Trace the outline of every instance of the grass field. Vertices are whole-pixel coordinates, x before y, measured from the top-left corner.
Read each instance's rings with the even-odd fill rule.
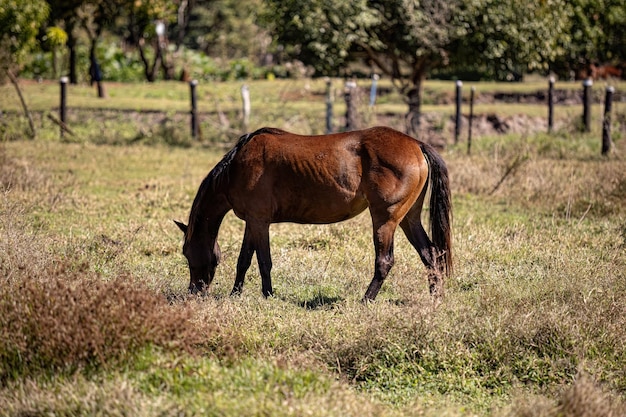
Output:
[[[359,303],[374,270],[369,215],[329,226],[273,225],[271,231],[275,298],[262,298],[258,272],[253,263],[241,297],[229,298],[244,224],[231,213],[226,217],[219,236],[224,258],[208,297],[187,296],[188,272],[181,250],[181,236],[172,219],[186,221],[198,184],[224,152],[223,140],[169,147],[166,140],[131,142],[93,141],[88,129],[63,142],[44,128],[36,141],[20,138],[17,128],[0,148],[0,415],[117,415],[428,416],[620,416],[626,413],[626,187],[625,140],[617,129],[614,152],[601,158],[599,132],[492,136],[476,140],[468,157],[464,144],[448,146],[442,154],[449,166],[453,190],[455,275],[445,283],[447,296],[436,309],[429,296],[423,265],[401,232],[397,234],[396,263],[376,302],[366,306]],[[281,119],[268,89],[268,115],[284,125],[291,116]],[[153,104],[174,110],[185,99],[173,97]],[[300,103],[304,118],[315,120],[305,105]],[[49,108],[51,100],[41,99],[40,109]],[[286,86],[281,94],[298,97]]]

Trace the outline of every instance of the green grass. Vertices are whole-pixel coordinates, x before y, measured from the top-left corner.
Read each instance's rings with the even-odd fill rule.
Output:
[[[375,304],[359,303],[373,272],[370,219],[367,213],[343,223],[324,226],[281,224],[271,226],[275,298],[263,299],[257,267],[252,265],[241,297],[230,297],[244,224],[231,213],[225,219],[219,239],[224,258],[208,297],[187,296],[188,272],[181,250],[182,236],[171,220],[186,220],[199,183],[224,152],[223,144],[189,143],[187,147],[167,146],[163,138],[123,146],[79,138],[72,144],[51,136],[32,141],[21,139],[0,143],[0,325],[0,415],[315,415],[536,416],[623,415],[626,398],[626,326],[623,301],[626,296],[626,179],[623,160],[624,142],[618,135],[612,155],[600,157],[598,134],[512,135],[479,138],[467,157],[463,142],[442,152],[450,170],[453,191],[455,275],[446,282],[446,298],[436,309],[428,294],[425,272],[418,256],[400,232],[396,240],[396,263]]]

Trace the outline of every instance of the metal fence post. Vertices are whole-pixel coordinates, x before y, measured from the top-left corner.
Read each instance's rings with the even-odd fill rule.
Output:
[[[470,107],[469,122],[468,143],[467,151],[468,155],[470,154],[471,150],[472,134],[473,114],[474,97],[475,91],[475,87],[473,86],[471,87],[470,98]]]
[[[548,101],[548,132],[552,132],[553,128],[554,114],[554,86],[555,80],[553,76],[549,78]]]
[[[68,77],[60,77],[60,119],[61,123],[60,130],[60,137],[63,138],[64,136],[64,127],[66,124],[67,108],[66,110],[67,104],[67,89]]]
[[[457,79],[456,84],[456,105],[455,128],[455,144],[457,144],[459,139],[462,119],[461,121],[462,90],[463,82]]]
[[[191,80],[189,83],[190,87],[191,101],[191,135],[193,139],[197,138],[199,129],[199,125],[197,109],[197,96],[196,89],[198,82],[197,80]]]
[[[587,78],[583,83],[583,116],[584,132],[590,132],[591,128],[591,115],[592,97],[592,93],[591,89],[593,82],[591,78]]]

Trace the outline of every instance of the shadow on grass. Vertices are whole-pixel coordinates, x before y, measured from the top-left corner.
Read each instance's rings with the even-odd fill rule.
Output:
[[[336,304],[344,301],[344,297],[332,296],[328,296],[321,294],[317,294],[312,298],[308,300],[298,302],[298,305],[308,310],[329,309],[334,308]]]
[[[228,296],[220,293],[213,293],[204,291],[196,294],[192,294],[186,291],[183,292],[171,290],[167,290],[162,293],[170,305],[178,304],[187,302],[191,300],[202,300],[206,299],[221,300]]]

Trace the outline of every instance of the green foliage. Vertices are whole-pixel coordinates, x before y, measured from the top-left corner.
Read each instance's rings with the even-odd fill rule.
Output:
[[[269,35],[257,23],[257,16],[264,13],[265,3],[261,0],[220,0],[204,3],[199,2],[194,5],[190,18],[189,27],[183,44],[190,49],[201,51],[215,59],[223,60],[238,59],[245,59],[256,60],[268,52],[267,47],[271,40]]]
[[[552,63],[566,53],[570,38],[569,25],[572,12],[570,2],[563,0],[553,0],[529,3],[510,1],[481,0],[467,3],[467,11],[456,18],[465,23],[465,35],[460,40],[460,47],[461,66],[457,60],[451,60],[455,67],[462,68],[465,63],[475,64],[479,63],[489,71],[492,77],[499,80],[512,79],[530,71],[546,73]],[[474,51],[480,51],[477,55]]]
[[[35,44],[35,37],[38,33],[39,27],[47,17],[48,13],[48,7],[46,2],[41,0],[30,1],[16,0],[5,1],[0,4],[0,38],[3,42],[7,42],[4,46],[9,48],[11,55],[16,59],[20,60]]]
[[[66,44],[68,39],[68,35],[62,28],[54,26],[55,27],[50,27],[46,29],[46,34],[45,41],[49,46],[53,48],[67,45]]]
[[[35,39],[40,26],[44,21],[48,14],[48,8],[46,2],[42,0],[10,0],[0,3],[0,85],[5,83],[8,70],[15,66],[19,67],[26,56],[36,44]]]

